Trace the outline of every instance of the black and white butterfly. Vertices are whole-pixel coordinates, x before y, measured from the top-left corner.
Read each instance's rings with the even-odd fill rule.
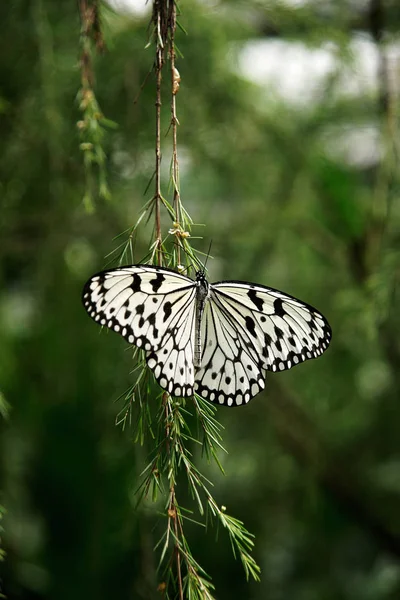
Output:
[[[89,315],[97,322],[119,333],[130,343],[145,351],[147,363],[161,387],[176,397],[189,397],[195,392],[207,400],[234,407],[247,402],[264,388],[266,371],[282,371],[311,358],[316,358],[326,350],[331,340],[331,329],[325,318],[313,307],[275,289],[241,281],[223,281],[211,284],[207,281],[204,271],[197,271],[196,281],[167,268],[145,265],[133,265],[101,272],[90,278],[83,289],[83,303]]]

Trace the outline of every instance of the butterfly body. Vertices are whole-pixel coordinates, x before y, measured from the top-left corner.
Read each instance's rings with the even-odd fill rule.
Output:
[[[90,316],[97,322],[119,333],[130,343],[144,350],[147,363],[161,387],[176,396],[191,396],[194,392],[211,401],[230,406],[236,406],[246,403],[264,388],[266,372],[285,370],[308,359],[317,357],[328,347],[331,337],[331,330],[326,320],[317,310],[295,298],[272,288],[240,281],[208,282],[203,271],[198,271],[195,281],[170,269],[146,265],[132,265],[98,273],[88,280],[83,291],[83,303]]]
[[[196,292],[196,315],[195,338],[195,345],[194,364],[195,368],[199,368],[201,364],[202,341],[201,338],[201,324],[205,306],[210,294],[209,284],[205,276],[204,271],[198,271],[196,274],[196,283],[197,287]]]

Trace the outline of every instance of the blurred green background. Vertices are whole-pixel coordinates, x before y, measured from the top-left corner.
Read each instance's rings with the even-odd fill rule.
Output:
[[[325,356],[288,372],[269,376],[266,390],[244,409],[218,408],[228,455],[222,456],[226,477],[197,457],[200,466],[214,482],[214,497],[256,534],[255,556],[262,568],[262,582],[248,584],[224,534],[193,527],[187,532],[196,558],[212,575],[219,599],[290,600],[386,600],[400,598],[400,361],[399,294],[400,188],[398,118],[400,85],[399,6],[396,1],[189,0],[181,3],[181,22],[189,34],[177,33],[177,44],[184,57],[177,63],[182,79],[178,101],[182,201],[196,222],[194,246],[206,252],[213,239],[210,279],[244,279],[281,289],[317,307],[331,322],[334,341]],[[155,514],[149,509],[136,511],[133,492],[146,460],[147,449],[133,444],[131,432],[113,425],[122,405],[115,401],[131,382],[131,354],[120,336],[100,332],[81,307],[80,294],[85,279],[105,265],[105,256],[117,245],[112,239],[133,224],[152,191],[144,192],[154,168],[154,81],[151,76],[135,104],[139,88],[153,62],[153,48],[146,48],[150,6],[137,2],[130,13],[128,3],[104,7],[103,24],[108,51],[96,59],[96,93],[104,114],[119,125],[104,138],[111,200],[97,199],[93,215],[83,209],[85,176],[76,123],[81,117],[76,99],[80,84],[78,3],[62,0],[16,0],[0,4],[0,404],[1,408],[0,503],[6,510],[0,547],[7,552],[1,567],[3,592],[9,599],[157,599]],[[150,230],[142,229],[138,237],[134,259],[139,261],[147,252]],[[169,167],[168,139],[164,139],[164,191],[167,195]],[[168,117],[166,105],[162,133],[167,131]],[[190,505],[183,485],[179,496]]]

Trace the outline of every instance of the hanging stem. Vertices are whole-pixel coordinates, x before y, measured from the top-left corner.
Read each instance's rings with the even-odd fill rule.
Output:
[[[80,148],[83,152],[86,183],[86,188],[83,201],[87,211],[94,211],[93,196],[97,188],[99,196],[105,199],[110,199],[110,194],[107,183],[106,162],[106,155],[103,147],[106,128],[115,128],[116,124],[104,117],[94,91],[95,82],[93,62],[94,50],[101,54],[106,48],[101,28],[99,0],[79,0],[79,7],[81,19],[81,55],[80,60],[81,86],[78,93],[79,105],[82,117],[77,124],[81,141]],[[98,176],[96,184],[94,173],[94,166],[97,167]]]
[[[155,152],[156,156],[155,175],[155,194],[154,198],[155,204],[155,227],[156,249],[157,264],[162,266],[162,245],[161,222],[160,212],[161,198],[161,161],[162,157],[161,152],[161,107],[162,103],[161,96],[162,70],[164,63],[165,44],[167,31],[166,27],[165,10],[166,0],[154,0],[153,11],[153,21],[155,30],[156,46],[155,73],[156,71],[156,100],[155,104],[156,108],[156,141]]]
[[[175,0],[170,0],[168,25],[169,35],[169,43],[171,74],[171,121],[173,138],[172,145],[172,165],[173,187],[174,191],[173,200],[176,222],[180,223],[179,206],[178,169],[177,146],[177,129],[176,104],[175,63],[175,53],[174,40],[176,25],[176,9]],[[173,523],[175,536],[175,549],[177,573],[179,595],[179,599],[183,600],[183,587],[181,569],[181,559],[179,547],[179,543],[178,516],[177,512],[178,508],[176,501],[174,482],[172,482],[170,492],[170,506],[168,512],[168,518],[173,519]],[[177,261],[180,265],[180,241],[177,242]]]
[[[176,16],[176,5],[174,0],[170,2],[169,29],[170,33],[169,38],[170,45],[169,46],[171,77],[171,118],[172,140],[172,167],[173,193],[173,201],[176,223],[181,226],[180,202],[179,179],[179,169],[177,149],[177,127],[179,123],[176,111],[176,95],[179,89],[180,77],[175,65],[175,57],[176,59],[175,46]],[[176,236],[177,244],[177,258],[178,264],[181,264],[181,240]]]
[[[156,44],[156,59],[155,63],[156,79],[156,143],[155,152],[156,156],[155,177],[155,223],[156,253],[158,265],[162,266],[162,240],[160,212],[162,199],[161,190],[161,113],[162,99],[161,95],[162,69],[164,65],[165,49],[169,34],[171,35],[169,14],[171,13],[171,3],[167,0],[154,0],[153,11],[153,21],[155,26]],[[178,515],[178,508],[175,491],[175,475],[170,442],[171,431],[170,426],[173,418],[170,395],[166,392],[163,396],[165,419],[165,435],[166,453],[171,466],[170,471],[170,488],[167,512],[168,519],[166,545],[170,538],[170,533],[173,529],[174,545],[174,553],[176,561],[176,567],[179,595],[179,600],[184,600],[183,591],[183,583],[181,569],[181,557],[179,543],[180,538],[177,521]],[[176,191],[175,176],[177,169],[177,160],[175,157],[174,166],[174,189]],[[173,152],[176,158],[176,126],[173,145]],[[172,1],[172,12],[174,12],[174,2]],[[176,193],[174,190],[174,202]]]
[[[381,127],[383,143],[383,153],[377,173],[374,192],[372,197],[370,234],[367,241],[368,263],[370,270],[379,270],[382,266],[382,262],[387,244],[392,204],[392,191],[398,169],[399,152],[398,137],[398,116],[396,108],[400,97],[391,77],[388,51],[385,45],[385,29],[387,18],[385,11],[385,4],[383,0],[370,0],[369,10],[370,32],[378,50],[379,111],[381,119]]]
[[[160,206],[161,200],[161,83],[162,77],[163,51],[161,47],[157,47],[156,54],[156,137],[156,146],[155,150],[156,156],[155,179],[155,185],[156,189],[155,194],[155,233],[157,248],[157,262],[161,267],[162,263],[162,257],[161,246],[162,242],[161,229]]]
[[[181,570],[181,558],[179,546],[179,541],[180,533],[178,530],[178,509],[175,492],[175,474],[171,468],[170,492],[167,512],[168,518],[168,522],[167,529],[168,535],[171,530],[171,525],[173,526],[175,542],[175,552],[177,575],[179,594],[179,600],[184,600],[183,591],[183,584]],[[163,397],[165,409],[166,439],[166,449],[169,462],[171,459],[170,436],[170,423],[173,417],[170,402],[170,398],[168,393],[165,393]]]
[[[259,568],[250,554],[253,546],[252,537],[240,521],[226,514],[225,508],[219,507],[206,486],[206,479],[195,466],[188,445],[194,441],[187,422],[184,401],[174,398],[166,390],[162,395],[157,419],[159,426],[157,431],[156,450],[153,458],[144,471],[145,476],[140,488],[141,497],[146,497],[151,489],[154,500],[163,489],[163,483],[168,481],[168,496],[165,503],[166,529],[156,547],[161,546],[160,565],[165,564],[166,580],[160,583],[159,588],[170,599],[171,587],[179,600],[189,599],[214,600],[213,592],[214,587],[208,575],[194,557],[186,538],[183,520],[186,516],[180,506],[176,491],[177,476],[181,469],[186,476],[190,492],[196,502],[200,514],[204,516],[204,497],[207,505],[207,519],[216,520],[227,530],[233,547],[241,559],[247,576],[259,580]],[[162,243],[161,220],[161,205],[167,208],[169,216],[174,219],[174,228],[168,232],[175,235],[176,253],[173,257],[172,266],[178,266],[184,253],[196,263],[197,258],[188,241],[191,220],[181,203],[179,184],[179,171],[177,145],[177,128],[179,124],[177,116],[176,97],[179,87],[180,77],[175,65],[175,40],[177,9],[175,0],[153,0],[152,26],[155,54],[156,96],[155,191],[149,205],[154,209],[155,227],[155,240],[152,247],[156,263],[162,267],[164,247]],[[172,152],[171,175],[173,187],[173,197],[172,208],[161,193],[161,135],[162,71],[167,57],[170,61],[171,88],[170,115],[170,126],[172,133]],[[203,445],[206,455],[213,458],[220,467],[216,451],[221,447],[220,427],[214,416],[215,409],[204,405],[200,398],[193,399],[204,436]]]

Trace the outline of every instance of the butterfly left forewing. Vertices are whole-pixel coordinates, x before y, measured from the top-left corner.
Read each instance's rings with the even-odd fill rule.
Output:
[[[170,270],[148,265],[134,265],[100,272],[90,278],[84,287],[82,299],[88,314],[97,322],[115,331],[124,337],[128,342],[146,350],[156,349],[161,345],[164,333],[171,325],[179,311],[193,294],[194,282],[188,278]]]
[[[97,273],[84,286],[82,301],[89,315],[97,322],[119,333],[130,343],[146,351],[147,364],[152,369],[157,380],[163,388],[178,396],[190,396],[193,392],[194,375],[193,356],[195,305],[195,283],[190,279],[169,269],[145,265],[134,265]]]

